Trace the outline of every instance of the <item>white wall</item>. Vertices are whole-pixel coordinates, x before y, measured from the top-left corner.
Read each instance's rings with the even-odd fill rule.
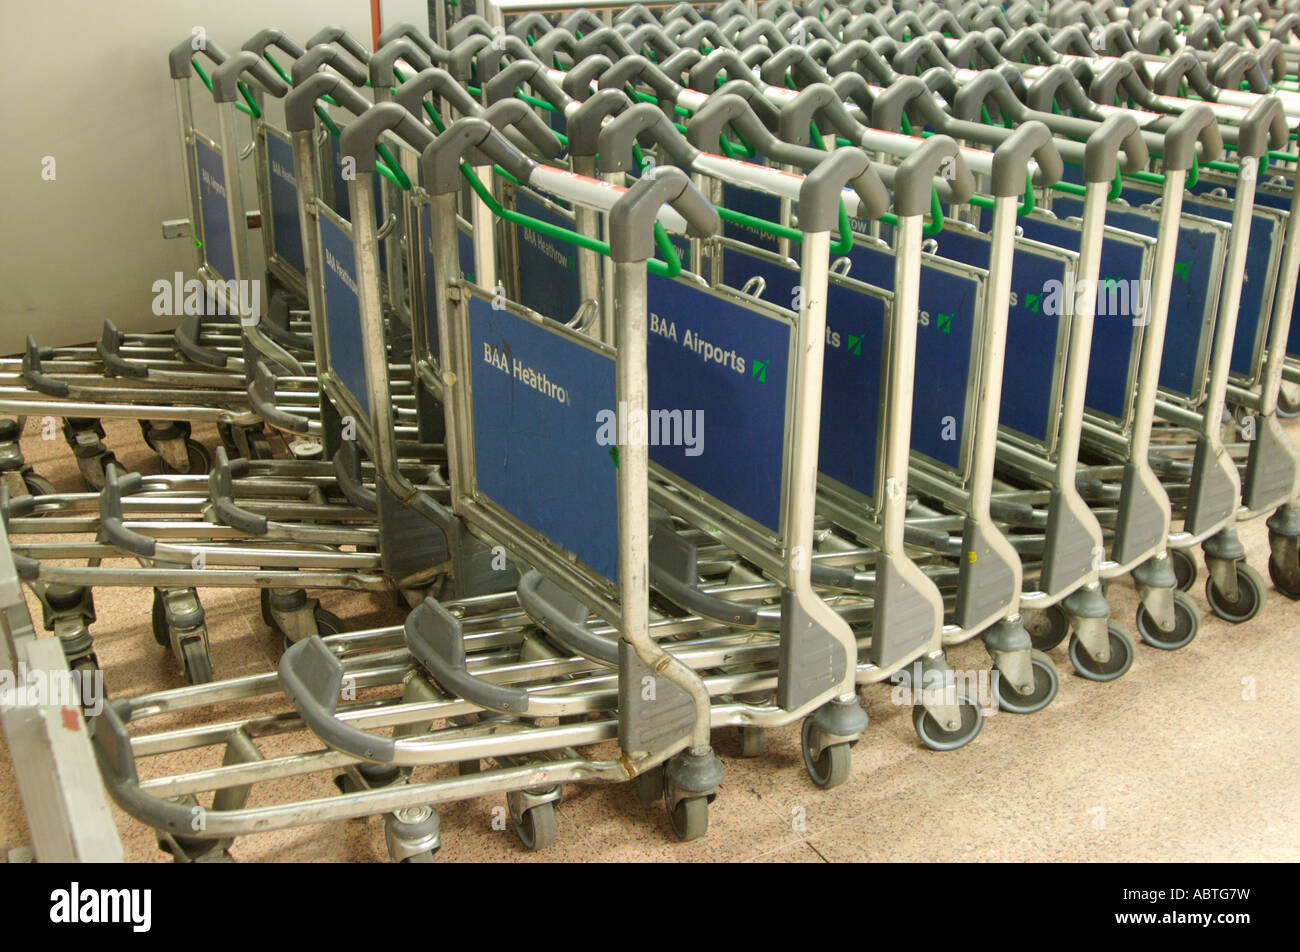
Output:
[[[371,39],[369,0],[220,0],[39,0],[31,3],[6,3],[0,29],[0,55],[5,81],[0,108],[0,355],[17,352],[30,332],[44,346],[96,340],[106,317],[125,330],[169,329],[172,320],[152,315],[153,281],[193,268],[193,257],[184,240],[163,240],[160,221],[188,217],[168,51],[198,26],[230,54],[262,27],[278,27],[301,44],[325,24],[340,23],[368,47]],[[383,0],[383,24],[402,20],[427,25],[426,0]],[[216,138],[215,116],[208,97],[195,115],[200,127]],[[43,159],[53,157],[55,179],[42,179]],[[193,83],[196,107],[207,93],[196,76]],[[260,253],[260,240],[254,232],[249,246]]]

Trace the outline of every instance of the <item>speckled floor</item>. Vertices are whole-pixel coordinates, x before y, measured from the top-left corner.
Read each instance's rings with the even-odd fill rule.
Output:
[[[910,707],[894,704],[886,687],[867,692],[871,726],[855,750],[849,782],[831,791],[816,790],[805,777],[797,725],[770,732],[763,757],[741,761],[735,731],[714,735],[727,770],[703,840],[674,842],[662,806],[641,806],[630,786],[567,786],[559,812],[559,839],[550,850],[526,853],[512,831],[493,828],[505,797],[467,801],[442,810],[442,861],[643,860],[783,861],[944,860],[987,861],[1300,860],[1300,799],[1295,793],[1300,754],[1300,607],[1271,589],[1265,609],[1252,622],[1236,627],[1211,616],[1200,581],[1191,592],[1202,612],[1201,633],[1190,646],[1172,653],[1140,647],[1131,671],[1117,683],[1097,684],[1074,675],[1063,646],[1052,652],[1062,679],[1059,696],[1047,710],[1031,716],[991,715],[977,740],[959,752],[935,753],[921,747],[911,725]],[[155,644],[149,629],[149,590],[96,590],[96,648],[111,694],[128,695],[184,684],[173,660]],[[271,671],[279,656],[279,639],[260,621],[255,590],[201,589],[218,678]],[[376,861],[386,859],[382,820],[373,818],[244,837],[230,851],[240,861]],[[22,445],[28,461],[62,491],[85,490],[63,438],[43,441],[32,418]],[[400,622],[400,614],[385,597],[324,592],[322,602],[357,628]],[[0,758],[0,854],[28,840],[6,750]],[[108,443],[126,467],[157,473],[158,459],[142,442],[136,423],[108,423]],[[152,832],[113,808],[127,855],[133,861],[163,861]],[[1113,583],[1109,594],[1114,616],[1131,629],[1137,596],[1129,582]],[[1265,570],[1267,529],[1258,521],[1240,527],[1252,566]],[[988,666],[981,646],[969,643],[950,652],[953,667],[979,669]],[[303,797],[334,792],[325,777],[297,781],[292,793]],[[196,438],[215,447],[215,431],[196,427]],[[167,766],[196,766],[174,754]],[[28,598],[39,624],[39,605]]]

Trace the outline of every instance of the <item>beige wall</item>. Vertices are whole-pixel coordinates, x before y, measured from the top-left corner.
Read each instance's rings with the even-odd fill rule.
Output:
[[[33,3],[6,3],[0,25],[0,56],[6,88],[0,100],[0,334],[0,354],[16,353],[29,333],[45,346],[97,339],[105,317],[126,331],[170,327],[170,319],[152,315],[152,282],[194,266],[185,241],[161,238],[160,221],[187,217],[173,90],[167,67],[167,52],[199,25],[229,53],[259,29],[274,25],[301,43],[323,26],[338,22],[369,46],[371,32],[368,0],[221,0],[41,0]],[[426,0],[383,0],[383,21],[427,23]],[[215,114],[208,99],[195,114],[200,127],[216,138]],[[54,157],[55,180],[42,180],[43,158]],[[255,232],[251,244],[260,261],[260,243]],[[195,78],[195,102],[206,91]]]

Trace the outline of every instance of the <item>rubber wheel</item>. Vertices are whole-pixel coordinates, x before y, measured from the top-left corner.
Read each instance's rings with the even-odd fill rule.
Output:
[[[756,727],[743,726],[739,728],[740,754],[741,758],[751,758],[759,756],[763,753],[765,742],[765,732],[762,728]]]
[[[155,639],[160,646],[166,648],[170,646],[170,637],[167,625],[164,597],[159,590],[153,589],[153,600],[151,616],[152,628]]]
[[[812,755],[812,735],[815,728],[813,716],[804,719],[801,730],[801,751],[805,768],[810,780],[817,786],[824,789],[830,789],[843,783],[848,778],[851,766],[851,753],[847,742],[834,744],[824,748],[815,759]]]
[[[521,821],[515,822],[512,815],[512,824],[523,846],[530,851],[535,851],[545,849],[553,845],[557,836],[557,824],[554,804],[547,802],[523,811]]]
[[[399,864],[409,864],[432,863],[436,862],[436,858],[437,850],[431,850],[408,857],[399,861]]]
[[[1033,689],[1028,694],[1021,694],[1000,675],[991,678],[992,691],[1000,709],[1008,713],[1025,714],[1035,713],[1048,706],[1058,693],[1059,680],[1055,665],[1051,658],[1044,653],[1035,649],[1030,653],[1034,683]]]
[[[211,468],[211,457],[206,447],[194,440],[188,438],[185,443],[188,457],[188,465],[185,475],[207,475]],[[165,459],[160,457],[161,463],[161,472],[173,474],[177,472]]]
[[[670,824],[674,834],[680,841],[689,841],[699,838],[707,832],[708,824],[708,797],[700,796],[683,799],[673,808],[668,811]]]
[[[1287,597],[1293,600],[1300,599],[1300,576],[1288,576],[1277,564],[1274,558],[1270,555],[1268,566],[1268,571],[1276,589]]]
[[[263,434],[249,434],[247,439],[251,456],[253,460],[263,460],[272,459],[274,455],[270,442]]]
[[[1190,643],[1197,635],[1199,628],[1199,612],[1191,597],[1182,592],[1174,592],[1175,623],[1173,628],[1167,631],[1160,628],[1144,606],[1140,605],[1137,610],[1135,623],[1140,637],[1145,644],[1161,650],[1176,650]]]
[[[663,798],[664,788],[664,775],[662,765],[653,768],[649,771],[638,775],[634,780],[634,787],[639,801],[644,804],[651,804]]]
[[[1194,584],[1198,574],[1198,567],[1194,558],[1187,549],[1171,548],[1168,552],[1175,575],[1177,591],[1189,592]]]
[[[1250,566],[1241,563],[1236,566],[1238,592],[1236,602],[1229,602],[1216,588],[1211,577],[1207,579],[1205,591],[1207,599],[1214,614],[1227,621],[1237,624],[1247,621],[1254,617],[1263,605],[1265,593],[1262,577]]]
[[[1077,673],[1090,680],[1101,682],[1116,680],[1128,671],[1133,661],[1134,651],[1132,640],[1125,631],[1112,623],[1108,628],[1110,656],[1106,663],[1098,662],[1088,654],[1077,637],[1072,637],[1069,646],[1069,657]]]
[[[1291,386],[1285,384],[1279,388],[1276,411],[1278,416],[1287,419],[1292,419],[1300,416],[1300,391]]]
[[[345,623],[334,613],[317,605],[314,616],[319,635],[323,637],[343,633],[346,629]]]
[[[47,479],[33,472],[23,474],[23,481],[30,495],[35,496],[40,496],[53,494],[57,491],[55,485]]]
[[[184,642],[181,646],[182,660],[186,679],[192,684],[202,684],[211,682],[213,678],[213,671],[207,647],[203,639],[197,638]]]
[[[932,750],[943,751],[956,750],[966,745],[978,735],[983,726],[983,711],[977,704],[968,699],[962,691],[958,690],[957,695],[961,721],[957,729],[950,731],[939,724],[923,705],[914,705],[913,710],[913,722],[917,735],[925,746]]]
[[[1025,627],[1029,634],[1033,648],[1043,652],[1051,651],[1065,639],[1070,630],[1069,620],[1063,609],[1058,605],[1052,605],[1041,611],[1027,610],[1022,616]]]
[[[264,622],[269,628],[276,628],[275,622],[270,610],[270,591],[264,588],[259,590],[259,604],[261,616]]]
[[[237,443],[234,438],[232,425],[224,423],[217,423],[217,432],[221,442],[227,453],[228,458],[233,459],[243,456]]]

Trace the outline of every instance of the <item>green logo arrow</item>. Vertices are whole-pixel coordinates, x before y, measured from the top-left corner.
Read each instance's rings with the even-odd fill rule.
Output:
[[[855,335],[850,333],[848,336],[848,348],[851,354],[861,356],[861,351],[862,343],[864,339],[865,335]]]
[[[618,447],[614,446],[609,449],[609,454],[616,468],[619,466]]]
[[[951,329],[951,324],[954,314],[949,314],[939,313],[937,316],[938,326],[941,332],[945,334],[949,334]]]
[[[1185,261],[1175,262],[1175,275],[1182,279],[1187,280],[1189,276],[1189,263]]]
[[[761,361],[754,359],[752,369],[752,376],[756,377],[760,383],[765,383],[766,379],[766,370],[771,361]]]
[[[1027,307],[1028,307],[1035,313],[1039,313],[1039,301],[1042,295],[1038,293],[1027,293],[1025,296],[1025,302]]]

